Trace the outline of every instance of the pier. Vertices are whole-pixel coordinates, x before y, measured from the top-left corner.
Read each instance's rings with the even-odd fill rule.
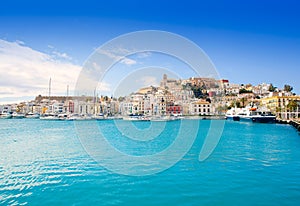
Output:
[[[289,124],[293,126],[293,127],[297,129],[297,131],[299,131],[300,133],[300,122],[299,118],[298,120],[288,120],[278,119],[277,118],[276,123],[283,124]]]

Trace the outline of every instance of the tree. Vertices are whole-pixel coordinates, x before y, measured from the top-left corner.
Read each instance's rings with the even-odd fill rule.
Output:
[[[298,106],[297,101],[293,100],[289,101],[289,102],[287,106],[287,108],[291,111],[296,110]]]
[[[293,87],[289,85],[285,84],[284,87],[284,91],[289,92],[291,92],[293,89]]]
[[[198,86],[192,86],[191,90],[193,91],[194,95],[196,98],[200,98],[203,97],[202,88]]]
[[[232,108],[236,108],[234,107],[241,108],[241,104],[240,101],[236,100],[238,101],[232,101],[229,107]]]
[[[243,88],[239,90],[239,94],[248,93],[252,93],[252,91],[247,90],[244,88]]]
[[[247,100],[247,99],[243,97],[243,98],[240,99],[241,103],[242,103],[242,107],[245,107],[245,103]]]
[[[274,92],[275,91],[277,87],[274,87],[272,83],[271,83],[269,87],[269,91],[272,92]]]

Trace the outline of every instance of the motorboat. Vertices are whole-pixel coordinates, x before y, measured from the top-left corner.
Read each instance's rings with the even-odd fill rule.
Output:
[[[96,114],[91,117],[92,119],[97,120],[104,120],[105,118],[105,116],[101,113],[97,114]]]
[[[12,114],[12,118],[19,119],[21,119],[25,117],[25,114],[21,113],[13,112]]]
[[[142,115],[130,115],[122,118],[124,119],[122,120],[129,121],[150,121],[150,118]]]
[[[46,113],[44,114],[43,114],[39,117],[41,121],[42,120],[60,120],[60,119],[57,114],[53,113]]]
[[[12,118],[12,115],[8,112],[4,112],[3,110],[0,114],[0,119],[8,119]]]
[[[248,106],[249,107],[241,108],[233,108],[227,111],[225,117],[226,115],[226,119],[230,119],[236,121],[247,121],[261,123],[275,123],[276,121],[276,116],[266,109],[260,109],[256,107],[252,107]]]
[[[32,119],[37,119],[41,116],[37,113],[34,113],[30,112],[26,114],[25,117],[25,118]]]
[[[151,119],[151,121],[159,121],[161,122],[170,121],[178,120],[183,119],[176,116],[153,116]]]

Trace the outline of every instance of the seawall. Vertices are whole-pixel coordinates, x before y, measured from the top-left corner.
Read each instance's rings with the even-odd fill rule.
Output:
[[[277,118],[276,123],[283,124],[289,124],[293,126],[295,128],[300,132],[300,122],[299,121],[291,120],[284,120],[278,119]]]

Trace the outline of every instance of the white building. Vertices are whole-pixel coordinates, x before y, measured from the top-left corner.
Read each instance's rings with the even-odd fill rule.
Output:
[[[212,104],[204,100],[200,99],[200,100],[192,102],[191,104],[190,102],[190,114],[195,115],[199,115],[203,116],[212,115],[213,113],[211,105]]]
[[[12,112],[12,108],[11,105],[0,105],[0,113],[11,113]]]

